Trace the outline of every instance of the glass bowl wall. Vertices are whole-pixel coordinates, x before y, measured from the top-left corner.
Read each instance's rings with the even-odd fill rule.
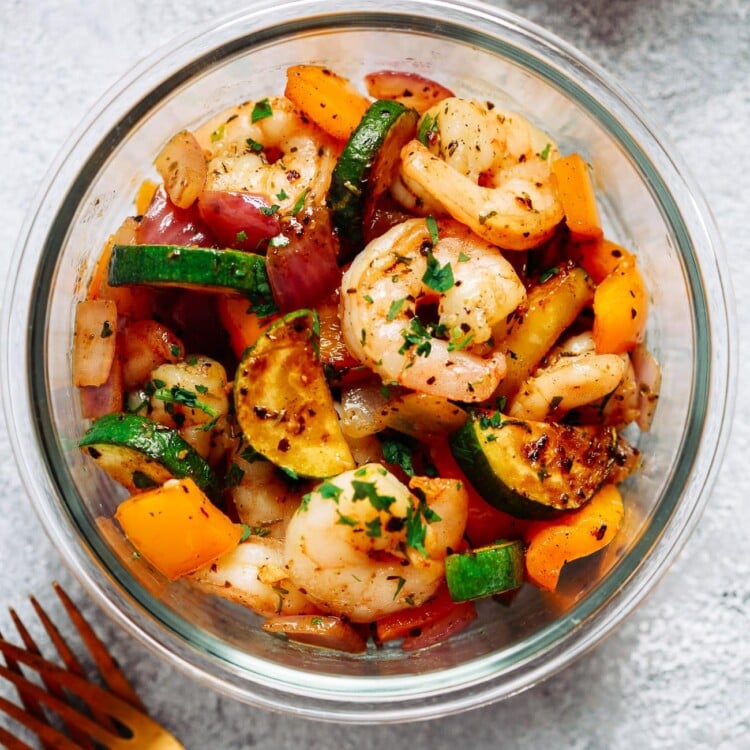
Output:
[[[680,166],[631,101],[624,100],[596,67],[558,39],[521,19],[481,5],[440,2],[358,2],[344,12],[330,12],[328,3],[303,0],[279,5],[264,1],[198,35],[184,38],[148,59],[120,84],[74,136],[50,174],[24,234],[8,291],[4,331],[6,338],[3,385],[16,457],[39,516],[62,557],[105,610],[140,640],[197,679],[246,702],[316,718],[364,722],[394,721],[442,715],[510,695],[559,669],[603,637],[632,610],[668,566],[696,522],[716,470],[732,400],[730,349],[732,331],[714,227],[703,203]],[[283,91],[287,66],[301,62],[322,63],[358,83],[368,71],[404,68],[438,80],[459,93],[519,111],[556,138],[563,152],[580,151],[593,166],[607,234],[637,253],[652,297],[647,341],[663,367],[663,391],[651,431],[636,438],[644,457],[642,470],[622,487],[628,511],[625,528],[607,551],[567,570],[561,592],[549,596],[527,586],[508,609],[483,601],[476,624],[448,642],[412,655],[390,647],[354,657],[297,646],[262,632],[253,613],[196,592],[182,582],[167,586],[142,565],[113,552],[111,530],[96,520],[111,515],[124,493],[78,452],[76,442],[84,428],[70,373],[74,312],[105,239],[132,210],[134,193],[143,179],[153,175],[151,162],[169,136],[235,103]]]

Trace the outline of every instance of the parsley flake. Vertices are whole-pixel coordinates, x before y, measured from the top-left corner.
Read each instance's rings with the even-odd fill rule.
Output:
[[[404,442],[400,440],[392,438],[388,438],[381,441],[384,459],[387,463],[400,466],[408,476],[414,476],[415,472],[413,464],[411,448]]]
[[[439,235],[437,223],[434,217],[430,215],[425,218],[426,225],[430,234],[430,238],[433,246],[437,244],[439,240]]]
[[[547,160],[551,148],[551,144],[547,143],[544,148],[541,152],[539,157],[543,160]]]
[[[538,283],[542,284],[559,274],[561,270],[558,266],[553,266],[542,271],[539,276]]]
[[[452,264],[448,263],[441,267],[439,262],[435,257],[431,251],[427,256],[427,268],[422,278],[422,282],[427,286],[437,292],[443,293],[453,287],[455,283],[451,265]]]
[[[280,208],[280,204],[273,204],[270,206],[264,206],[260,207],[261,213],[266,216],[270,216],[276,213]]]
[[[250,148],[253,152],[258,153],[262,152],[264,148],[263,144],[249,137],[246,139],[246,143]]]
[[[366,536],[373,538],[378,538],[382,537],[382,526],[380,518],[376,517],[370,521],[366,522]]]
[[[269,117],[273,114],[271,105],[268,98],[265,98],[255,103],[251,115],[251,122],[254,123],[258,121]]]
[[[387,321],[393,321],[402,307],[407,298],[402,298],[392,302],[389,308],[387,315]]]
[[[276,194],[276,198],[281,201],[285,200],[289,197],[283,189],[278,193]]]
[[[417,134],[417,138],[424,146],[428,146],[436,139],[436,135],[438,131],[438,119],[437,115],[434,119],[426,112],[420,123]]]
[[[294,215],[298,214],[302,210],[306,198],[308,193],[308,189],[305,189],[297,199],[294,204],[291,210],[291,214]]]
[[[354,490],[353,501],[367,499],[374,508],[379,511],[388,511],[391,505],[395,502],[395,498],[391,496],[386,496],[378,494],[375,484],[371,482],[358,480],[352,480],[352,487]]]

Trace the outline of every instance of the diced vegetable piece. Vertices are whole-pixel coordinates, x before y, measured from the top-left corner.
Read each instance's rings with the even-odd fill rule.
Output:
[[[520,587],[524,580],[524,544],[519,541],[501,541],[489,546],[473,549],[467,552],[449,555],[446,559],[446,582],[453,600],[458,602],[485,597],[506,592]]]
[[[121,411],[123,407],[123,384],[121,360],[119,356],[114,357],[107,381],[99,386],[85,386],[80,389],[82,415],[84,419],[97,419],[105,415]]]
[[[525,538],[528,543],[526,554],[526,568],[529,581],[542,588],[553,591],[557,586],[561,571],[565,563],[593,554],[608,545],[616,535],[622,523],[624,512],[622,499],[615,485],[609,484],[602,487],[585,507],[552,523],[536,522],[529,526]]]
[[[134,202],[137,216],[141,216],[146,213],[152,201],[159,184],[149,179],[145,179],[138,188]]]
[[[256,252],[266,247],[268,240],[280,232],[279,215],[270,211],[268,200],[263,196],[249,193],[211,190],[206,190],[200,196],[197,204],[200,217],[220,243],[227,247]]]
[[[394,180],[400,163],[401,148],[415,136],[418,119],[417,112],[393,101],[384,100],[373,103],[366,112],[349,139],[333,171],[327,201],[332,210],[334,224],[340,233],[347,257],[362,249],[364,242],[363,227],[371,223],[378,200]]]
[[[296,65],[287,69],[287,82],[284,94],[314,122],[332,136],[340,140],[348,139],[370,104],[369,100],[360,94],[348,80],[324,67],[311,65]]]
[[[366,651],[366,643],[364,639],[351,625],[345,622],[338,617],[322,615],[277,615],[266,620],[263,625],[263,629],[269,632],[285,634],[290,640],[320,648],[326,648],[351,653],[361,653]]]
[[[402,650],[409,652],[428,647],[445,641],[467,628],[476,618],[476,611],[472,602],[457,603],[453,609],[448,612],[441,618],[425,624],[418,633],[407,636],[401,644]]]
[[[420,115],[444,99],[454,96],[453,92],[441,84],[415,73],[389,70],[383,70],[365,75],[365,84],[369,95],[375,99],[387,99],[396,101],[416,110]]]
[[[147,381],[153,369],[166,362],[176,362],[184,357],[185,352],[182,342],[163,324],[151,319],[145,319],[132,322],[126,326],[118,340],[121,360],[123,364],[123,382],[125,390],[131,390]]]
[[[562,265],[549,270],[547,278],[529,291],[526,303],[526,311],[520,319],[512,321],[510,333],[502,340],[501,349],[506,355],[507,373],[496,392],[496,396],[512,397],[564,331],[578,316],[585,306],[591,303],[594,291],[591,280],[583,269],[570,265]],[[503,338],[504,331],[495,337]]]
[[[309,207],[293,221],[283,221],[280,234],[273,238],[267,252],[267,271],[274,298],[283,312],[316,306],[339,287],[342,273],[337,261],[339,250],[338,243],[332,229],[330,212],[325,207]]]
[[[242,526],[234,523],[223,513],[215,507],[190,478],[168,480],[163,486],[133,496],[119,505],[115,517],[129,540],[142,556],[170,580],[175,580],[217,559],[237,546],[242,535]]]
[[[643,340],[648,314],[648,294],[645,283],[633,256],[622,261],[601,283],[597,288],[594,297],[594,315],[593,334],[597,353],[606,353],[619,354],[631,350]]]
[[[182,209],[174,205],[169,199],[162,185],[155,192],[149,206],[138,225],[136,233],[136,243],[141,244],[169,244],[183,246],[195,245],[209,247],[215,244],[214,238],[199,215],[197,204],[193,204],[188,208]],[[129,241],[121,244],[131,244]]]
[[[440,477],[457,479],[463,483],[468,493],[468,514],[465,535],[472,547],[486,546],[499,539],[508,538],[513,539],[522,537],[529,522],[515,517],[494,507],[484,500],[472,485],[454,458],[447,440],[430,446],[430,455]]]
[[[133,493],[160,485],[172,478],[192,478],[199,487],[213,498],[218,496],[218,483],[212,469],[204,460],[175,430],[135,414],[119,414],[113,413],[102,417],[94,422],[79,442],[79,447],[113,478]]]
[[[220,320],[222,325],[229,335],[231,347],[239,360],[248,348],[254,345],[268,326],[276,320],[278,316],[271,316],[261,317],[254,313],[246,297],[232,295],[220,295],[217,299],[217,308]]]
[[[246,354],[238,366],[234,387],[236,417],[246,439],[253,448],[289,473],[305,477],[322,478],[333,476],[354,467],[354,462],[339,425],[338,419],[317,352],[317,318],[310,310],[300,310],[285,316],[270,326]]]
[[[566,224],[574,238],[583,239],[590,239],[602,237],[602,231],[591,177],[588,166],[580,154],[575,153],[568,156],[554,160],[551,167],[553,175],[557,178],[558,191],[565,215]]]
[[[514,420],[498,412],[492,414],[472,413],[463,428],[451,437],[451,449],[458,464],[485,500],[498,508],[521,518],[551,518],[563,511],[579,508],[587,502],[607,479],[613,467],[616,444],[616,431],[603,427],[577,427],[553,423]]]
[[[266,315],[276,311],[266,270],[266,261],[263,256],[232,250],[217,250],[206,248],[165,245],[114,245],[109,268],[109,283],[114,286],[137,284],[157,286],[172,286],[207,292],[232,291],[244,294],[252,303],[257,314]]]
[[[657,360],[653,355],[643,344],[639,344],[632,350],[631,357],[637,383],[639,397],[638,404],[639,415],[637,419],[637,424],[642,431],[647,431],[650,427],[653,418],[660,392],[661,384],[661,370]]]
[[[437,622],[456,610],[459,605],[453,601],[446,586],[442,586],[433,599],[419,606],[398,610],[377,620],[376,625],[376,638],[378,642],[386,642],[420,634],[423,628],[432,622]]]
[[[182,131],[175,134],[164,147],[155,160],[154,164],[163,181],[165,189],[172,203],[179,208],[185,209],[191,206],[203,190],[205,185],[207,173],[206,161],[203,151],[194,136],[189,131]]]
[[[115,355],[117,334],[117,310],[114,302],[107,300],[85,300],[77,303],[74,336],[73,359],[73,380],[75,386],[101,386],[107,381]]]
[[[600,284],[608,274],[612,272],[621,261],[632,256],[628,251],[621,246],[603,237],[583,242],[570,242],[566,249],[568,258],[586,270],[596,284]]]

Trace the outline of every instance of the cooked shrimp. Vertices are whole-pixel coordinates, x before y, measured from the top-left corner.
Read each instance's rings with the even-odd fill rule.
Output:
[[[264,616],[282,613],[290,615],[316,613],[316,609],[291,581],[284,566],[283,543],[279,539],[251,537],[217,561],[200,569],[189,576],[204,591],[243,605]]]
[[[229,491],[240,520],[258,534],[283,539],[289,521],[301,502],[302,492],[295,489],[280,473],[279,469],[272,463],[257,455],[249,456],[244,452],[233,457],[233,462],[237,467],[238,472],[242,472],[241,480]]]
[[[443,579],[445,556],[461,542],[467,518],[468,499],[466,491],[457,480],[418,478],[411,485],[427,499],[421,501],[380,464],[367,464],[326,481],[310,494],[290,522],[285,545],[285,559],[291,581],[321,610],[359,622],[368,622],[405,607],[420,605],[434,594]]]
[[[323,205],[339,150],[335,141],[310,121],[285,97],[272,97],[258,102],[249,101],[225,111],[207,122],[195,132],[195,137],[208,157],[206,190],[237,191],[263,195],[273,205],[278,205],[280,213],[288,212],[303,197],[308,205]],[[271,113],[258,119],[259,110],[261,114]]]
[[[551,172],[551,163],[560,154],[552,139],[517,113],[490,109],[475,101],[451,97],[424,113],[422,121],[430,124],[427,134],[428,148],[415,139],[402,148],[402,182],[418,197],[425,195],[442,206],[447,213],[493,244],[508,250],[523,250],[535,247],[550,237],[563,218],[563,211]]]
[[[570,338],[550,353],[544,366],[540,367],[523,383],[508,410],[509,415],[517,419],[544,420],[551,413],[561,414],[575,408],[600,401],[616,390],[627,373],[629,362],[628,355],[596,354],[592,334],[588,332]]]
[[[353,355],[381,376],[385,383],[397,383],[414,390],[455,400],[474,402],[489,398],[506,372],[504,355],[491,349],[492,327],[513,311],[525,297],[525,290],[512,267],[497,250],[454,221],[440,222],[438,241],[433,246],[427,221],[413,218],[398,225],[370,243],[355,258],[342,280],[341,313],[343,339]],[[416,318],[418,300],[434,293],[426,281],[428,269],[449,271],[453,280],[443,278],[438,304],[439,324],[428,329]],[[447,335],[448,339],[437,337],[436,333]]]
[[[215,445],[216,434],[224,429],[229,408],[226,371],[219,362],[204,356],[195,356],[179,362],[162,364],[152,371],[148,387],[150,403],[149,416],[156,421],[178,429],[183,438],[203,456],[208,457]],[[226,447],[222,443],[218,452],[223,453]]]

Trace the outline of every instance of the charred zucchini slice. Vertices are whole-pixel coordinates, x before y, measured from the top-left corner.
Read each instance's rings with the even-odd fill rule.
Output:
[[[325,478],[353,468],[355,464],[348,446],[343,436],[318,354],[319,326],[316,313],[309,310],[298,310],[285,316],[272,325],[244,355],[236,372],[234,390],[236,417],[246,440],[259,453],[294,477]]]
[[[234,291],[249,298],[256,313],[261,317],[277,311],[266,270],[266,259],[260,255],[229,249],[216,249],[167,245],[114,245],[108,270],[109,282],[111,286],[142,284],[154,286],[171,286],[209,292],[219,292]]]
[[[520,541],[499,541],[494,544],[457,554],[452,554],[447,557],[445,563],[446,582],[452,599],[457,602],[486,597],[511,591],[520,587],[524,583],[525,566],[524,544]]]
[[[514,420],[498,412],[488,413],[475,412],[451,438],[451,451],[469,480],[484,499],[493,506],[520,518],[541,519],[554,517],[561,512],[576,509],[587,503],[609,476],[614,466],[617,449],[617,431],[604,427],[576,427],[562,424]]]
[[[106,415],[96,420],[80,440],[78,445],[84,453],[88,455],[116,481],[126,487],[131,494],[160,485],[169,479],[190,477],[208,495],[214,499],[218,497],[218,482],[214,473],[206,461],[173,429],[137,414],[116,413]]]
[[[371,220],[377,200],[390,185],[400,162],[401,148],[415,136],[419,116],[417,112],[391,100],[379,100],[372,104],[347,142],[333,172],[327,199],[335,226],[339,233],[344,252],[350,257],[361,249],[364,243],[363,225]]]

